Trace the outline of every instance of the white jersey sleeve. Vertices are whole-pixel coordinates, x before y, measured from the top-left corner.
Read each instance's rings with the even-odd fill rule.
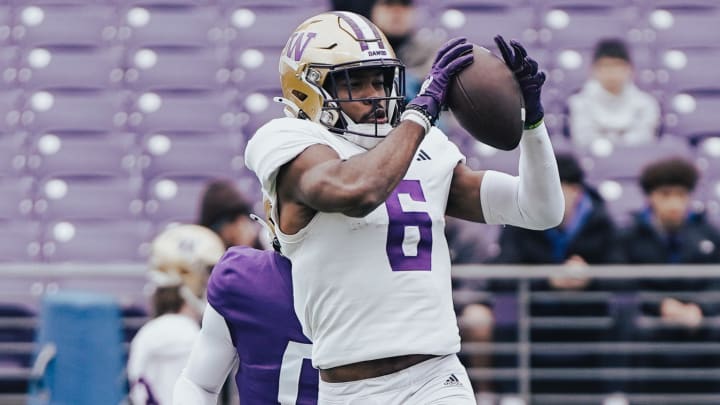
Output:
[[[230,371],[238,361],[238,355],[232,342],[228,328],[223,317],[211,306],[207,305],[203,318],[203,324],[198,338],[193,348],[186,366],[175,385],[173,395],[173,405],[215,405],[220,391]]]
[[[337,137],[318,124],[307,120],[286,117],[272,120],[257,130],[255,134],[248,143],[245,153],[245,163],[248,168],[255,172],[261,183],[263,189],[270,193],[274,193],[274,181],[280,167],[292,160],[310,146],[317,144],[323,144],[331,146],[332,141],[329,137]]]

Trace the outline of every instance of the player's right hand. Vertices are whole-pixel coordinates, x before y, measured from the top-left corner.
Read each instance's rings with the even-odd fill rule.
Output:
[[[414,109],[421,112],[429,119],[431,124],[434,124],[438,117],[445,100],[446,94],[452,77],[473,62],[472,44],[467,42],[466,38],[463,37],[450,40],[444,45],[439,50],[431,68],[430,72],[426,77],[417,96],[408,104],[407,108]]]

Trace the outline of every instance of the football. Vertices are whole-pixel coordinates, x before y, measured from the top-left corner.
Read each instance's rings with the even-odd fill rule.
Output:
[[[522,93],[513,74],[501,58],[497,57],[486,48],[473,45],[474,62],[459,73],[450,84],[446,100],[448,106],[462,127],[478,141],[501,150],[511,150],[516,148],[520,141],[524,126],[524,105]]]

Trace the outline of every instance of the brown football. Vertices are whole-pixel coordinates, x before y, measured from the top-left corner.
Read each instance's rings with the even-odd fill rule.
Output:
[[[447,104],[462,127],[477,140],[490,146],[503,150],[511,150],[516,148],[520,141],[524,126],[524,103],[520,88],[512,73],[501,58],[497,57],[484,47],[473,45],[474,62],[458,74],[451,82],[446,99]]]

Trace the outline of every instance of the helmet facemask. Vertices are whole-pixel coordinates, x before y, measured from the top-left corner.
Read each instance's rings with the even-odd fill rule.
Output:
[[[327,73],[322,89],[325,100],[323,104],[320,122],[330,130],[367,149],[374,147],[379,142],[397,125],[404,106],[405,99],[404,94],[404,66],[398,62],[387,64],[388,60],[378,60],[334,66]],[[372,81],[380,80],[377,85],[382,85],[384,89],[384,96],[376,97],[353,96],[353,82],[359,76]],[[363,116],[360,122],[356,122],[343,110],[343,106],[350,102],[368,104],[372,106],[369,112],[370,116]]]

